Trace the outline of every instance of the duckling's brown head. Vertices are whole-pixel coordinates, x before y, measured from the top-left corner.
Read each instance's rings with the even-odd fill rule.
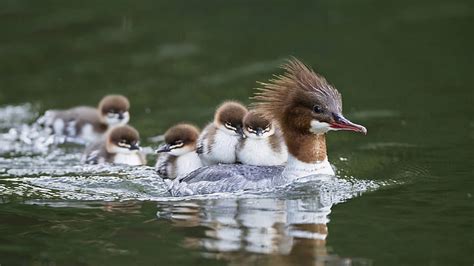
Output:
[[[229,134],[234,135],[242,135],[242,122],[244,117],[248,111],[246,107],[240,103],[235,101],[226,101],[218,107],[215,113],[214,122],[215,126],[220,129]]]
[[[100,102],[98,108],[101,119],[104,123],[110,126],[123,125],[127,124],[130,118],[129,112],[130,104],[128,100],[125,96],[119,95],[106,95]]]
[[[327,82],[325,78],[317,74],[311,69],[295,58],[291,58],[282,68],[286,71],[283,75],[277,75],[267,83],[260,83],[264,86],[252,97],[257,101],[252,105],[269,119],[274,119],[279,122],[284,132],[288,130],[296,131],[300,134],[320,134],[325,133],[331,130],[347,130],[365,133],[368,131],[363,126],[355,124],[346,119],[342,114],[342,103],[341,94],[332,85]]]
[[[138,131],[132,127],[127,125],[119,126],[113,128],[108,132],[107,139],[107,145],[106,147],[109,152],[114,153],[134,153],[140,151],[139,141],[140,139]]]
[[[251,138],[267,138],[275,133],[275,129],[273,126],[271,121],[261,114],[255,110],[251,110],[246,115],[243,120],[243,131],[246,137]]]
[[[174,126],[168,129],[165,134],[165,143],[159,147],[156,151],[158,153],[163,153],[165,152],[175,156],[179,156],[195,150],[196,150],[196,146],[199,135],[199,129],[193,125],[182,123]]]

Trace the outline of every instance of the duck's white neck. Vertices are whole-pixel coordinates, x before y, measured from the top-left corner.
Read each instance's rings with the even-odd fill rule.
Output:
[[[275,178],[273,182],[277,185],[282,185],[290,183],[294,181],[303,177],[314,175],[322,175],[319,177],[323,180],[328,178],[328,176],[334,176],[335,174],[333,169],[328,161],[327,156],[324,160],[311,163],[307,163],[299,160],[295,157],[289,153],[287,164],[282,172],[281,176]]]

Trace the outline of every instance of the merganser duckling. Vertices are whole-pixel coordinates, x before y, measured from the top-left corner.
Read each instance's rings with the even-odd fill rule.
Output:
[[[229,164],[237,162],[236,153],[236,147],[243,136],[242,129],[242,120],[249,110],[240,103],[233,101],[226,101],[216,110],[213,122],[207,125],[202,132],[198,140],[197,151],[201,159],[205,165],[209,165],[221,163]]]
[[[135,166],[147,164],[144,155],[140,153],[139,138],[139,134],[137,130],[127,125],[122,126],[118,126],[111,129],[107,132],[106,137],[99,141],[90,145],[86,150],[83,157],[83,162],[90,164],[100,164],[104,163],[123,164]]]
[[[283,67],[286,72],[282,75],[278,75],[267,83],[260,83],[264,86],[255,94],[253,107],[264,115],[267,119],[274,120],[281,126],[282,131],[289,154],[288,163],[284,166],[256,166],[235,164],[231,165],[214,165],[200,168],[181,179],[168,183],[170,193],[175,196],[261,189],[266,189],[291,183],[303,177],[318,175],[310,178],[321,180],[326,180],[335,175],[334,171],[328,161],[326,149],[325,134],[329,131],[349,130],[366,134],[366,128],[351,122],[342,115],[342,101],[340,93],[322,77],[294,57],[288,61]]]
[[[237,157],[238,161],[244,164],[265,166],[280,165],[284,164],[287,160],[288,156],[287,148],[280,130],[277,125],[264,117],[256,111],[251,111],[243,118],[243,131],[246,137],[246,138],[241,141],[237,149]]]
[[[157,153],[161,153],[158,158],[155,167],[159,175],[163,178],[173,179],[177,177],[182,177],[203,166],[201,160],[196,152],[196,146],[199,135],[199,129],[192,125],[188,124],[178,124],[167,130],[164,136],[166,142],[156,150]]]
[[[65,141],[82,142],[88,143],[96,141],[101,138],[108,129],[115,126],[127,124],[130,118],[129,111],[130,104],[127,98],[121,95],[106,95],[99,103],[97,108],[85,106],[80,106],[65,110],[49,110],[37,122],[51,128],[55,135],[66,137]]]

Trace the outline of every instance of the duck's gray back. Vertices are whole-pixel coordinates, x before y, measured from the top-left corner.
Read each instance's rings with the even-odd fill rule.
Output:
[[[222,192],[232,192],[246,190],[255,190],[268,188],[272,186],[272,181],[275,176],[280,176],[283,170],[284,166],[256,166],[237,164],[219,164],[199,168],[180,180],[176,180],[170,187],[170,192],[175,196],[180,196],[198,194],[208,194]]]

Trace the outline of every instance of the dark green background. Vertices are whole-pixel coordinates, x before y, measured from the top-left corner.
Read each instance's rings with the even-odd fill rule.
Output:
[[[106,93],[123,93],[131,99],[132,123],[145,138],[161,133],[176,122],[189,121],[201,126],[211,119],[215,106],[225,99],[235,99],[248,103],[257,80],[264,81],[280,71],[277,67],[289,56],[295,56],[313,66],[342,92],[346,117],[369,128],[367,136],[344,133],[331,133],[328,138],[329,157],[343,172],[358,178],[399,183],[335,206],[330,216],[327,244],[334,253],[342,257],[370,259],[375,265],[472,265],[474,261],[473,145],[474,137],[473,103],[474,65],[474,2],[467,0],[419,0],[385,1],[363,0],[278,1],[41,1],[1,0],[0,8],[0,105],[30,102],[39,105],[41,110],[84,104],[95,105]],[[128,214],[103,212],[101,208],[55,208],[22,204],[22,199],[5,199],[0,206],[0,264],[88,264],[142,264],[227,263],[225,259],[209,260],[181,244],[186,236],[203,237],[203,227],[175,228],[165,220],[154,220],[157,209],[154,202],[137,202],[138,211]],[[130,251],[123,253],[109,251],[113,249]],[[339,162],[338,157],[346,157],[349,161]]]

